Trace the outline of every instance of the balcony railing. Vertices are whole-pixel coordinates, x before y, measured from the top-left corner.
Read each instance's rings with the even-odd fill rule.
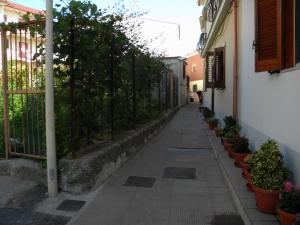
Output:
[[[197,45],[197,49],[202,52],[203,48],[204,49],[207,39],[207,33],[202,33],[200,36],[199,41]]]
[[[216,16],[220,6],[223,0],[209,0],[207,4],[207,18],[209,22],[213,22]]]

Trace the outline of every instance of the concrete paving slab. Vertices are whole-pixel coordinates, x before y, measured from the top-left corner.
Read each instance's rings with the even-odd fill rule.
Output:
[[[0,176],[0,208],[4,208],[8,202],[12,199],[17,195],[19,195],[19,194],[30,190],[36,186],[37,185],[35,182],[21,179],[13,177],[7,176]]]
[[[130,160],[108,180],[105,186],[95,194],[94,198],[67,224],[70,225],[97,225],[101,224],[118,225],[197,225],[206,225],[210,224],[215,215],[225,213],[237,213],[232,199],[228,194],[229,190],[223,177],[214,155],[206,132],[207,128],[206,124],[200,119],[197,105],[190,105],[181,109],[160,134],[148,143],[134,158]],[[194,168],[196,172],[196,176],[194,180],[182,179],[163,179],[164,169],[168,167]],[[122,186],[129,176],[137,176],[154,177],[156,181],[152,188],[128,187]],[[206,151],[170,151],[169,148],[206,148]]]

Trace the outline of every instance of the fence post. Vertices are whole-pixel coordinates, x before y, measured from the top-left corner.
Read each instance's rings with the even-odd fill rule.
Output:
[[[45,90],[46,98],[45,102],[46,102],[45,112],[46,116],[46,138],[47,160],[47,167],[48,193],[49,197],[53,197],[57,196],[58,191],[57,172],[56,144],[55,133],[55,125],[54,102],[54,90],[53,67],[53,0],[47,0],[46,5],[46,74],[45,85],[46,89]]]
[[[75,130],[76,128],[75,123],[77,122],[75,114],[76,113],[74,109],[75,109],[75,85],[74,66],[75,57],[74,54],[74,43],[75,39],[74,28],[74,18],[71,19],[70,30],[70,82],[70,131],[70,150],[72,154],[72,158],[76,158],[76,148],[78,147],[75,142],[75,141],[77,134]]]
[[[132,80],[133,102],[133,110],[132,108],[133,114],[133,118],[134,128],[136,128],[136,60],[134,51],[133,49],[132,56]]]
[[[165,77],[166,82],[165,86],[166,84],[165,88],[166,92],[166,97],[165,95],[166,99],[166,111],[168,111],[168,72],[167,69],[165,75],[166,79]]]
[[[6,44],[7,46],[6,39],[6,29],[3,28],[1,31],[1,35],[2,57],[2,75],[3,89],[4,109],[4,134],[5,154],[5,158],[8,159],[10,150],[10,141],[9,118],[9,112],[8,93],[8,79],[7,60],[7,49]]]
[[[114,52],[113,54],[114,48],[113,50],[114,46],[113,39],[112,41],[110,51],[111,51],[110,54],[110,92],[111,98],[110,105],[111,123],[111,140],[114,140],[114,107],[114,57]]]
[[[159,75],[158,89],[158,100],[159,114],[161,111],[161,78]]]
[[[151,118],[151,111],[152,113],[151,104],[151,78],[148,78],[147,82],[148,94],[147,99],[148,97],[148,108],[149,112],[148,110],[149,113]]]

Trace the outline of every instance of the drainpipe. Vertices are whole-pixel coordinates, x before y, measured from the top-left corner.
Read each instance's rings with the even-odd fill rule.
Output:
[[[233,13],[234,17],[234,36],[233,41],[234,39],[233,47],[234,51],[233,62],[233,116],[236,120],[238,117],[238,8],[237,1],[239,0],[232,0]]]

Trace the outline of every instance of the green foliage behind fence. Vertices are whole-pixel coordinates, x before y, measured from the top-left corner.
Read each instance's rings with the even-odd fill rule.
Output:
[[[140,125],[160,116],[164,103],[160,99],[151,97],[153,90],[161,91],[162,73],[166,68],[164,64],[159,60],[160,55],[150,52],[140,39],[137,31],[138,26],[130,21],[127,17],[133,17],[137,14],[129,14],[123,7],[110,13],[103,9],[98,9],[96,5],[88,1],[81,1],[71,0],[68,4],[56,5],[54,16],[54,56],[55,96],[56,130],[58,157],[62,157],[70,152],[75,157],[77,152],[84,147],[98,142],[116,138],[122,132],[134,129]],[[40,104],[37,96],[31,96],[24,106],[20,107],[20,99],[15,95],[15,102],[10,101],[10,110],[14,108],[14,114],[9,113],[15,124],[16,137],[20,139],[23,134],[21,130],[24,113],[32,113],[31,107],[35,104]],[[35,149],[46,146],[38,146],[37,142],[44,143],[44,134],[31,133],[25,134],[34,136],[28,146]],[[45,51],[42,45],[41,49],[35,58],[40,57],[43,63]],[[39,129],[45,129],[42,121],[36,121]],[[42,115],[41,107],[35,112]],[[44,29],[40,29],[40,35],[44,36]],[[0,98],[0,105],[3,105]]]

